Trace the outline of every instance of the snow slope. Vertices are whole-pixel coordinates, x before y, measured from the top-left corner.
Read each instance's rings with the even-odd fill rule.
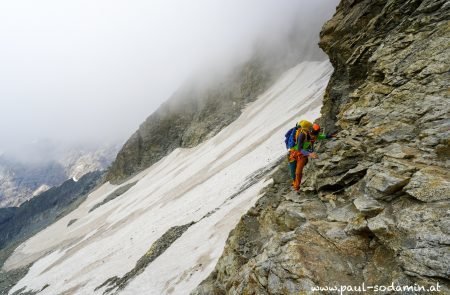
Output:
[[[260,190],[271,181],[264,177],[286,153],[284,145],[284,133],[301,118],[312,120],[319,116],[322,96],[332,70],[328,61],[320,62],[304,62],[286,72],[277,83],[247,107],[239,118],[214,137],[191,149],[178,149],[126,183],[138,182],[124,194],[88,213],[90,209],[119,187],[109,183],[105,184],[91,194],[79,208],[27,241],[18,248],[5,264],[4,269],[16,268],[37,260],[26,275],[9,293],[16,291],[24,287],[28,290],[39,290],[48,285],[40,294],[102,294],[105,288],[93,290],[107,279],[114,276],[122,276],[134,267],[138,259],[145,254],[152,244],[171,227],[197,221],[161,255],[148,265],[144,272],[134,279],[120,294],[186,294],[200,283],[213,269],[222,251],[230,230],[234,228],[240,218],[255,202],[260,196]],[[74,219],[78,220],[68,227],[68,222]]]

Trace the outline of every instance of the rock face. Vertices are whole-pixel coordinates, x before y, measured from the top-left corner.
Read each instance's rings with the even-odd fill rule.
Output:
[[[450,51],[450,2],[435,0],[388,1],[384,0],[368,1],[342,0],[333,18],[323,26],[320,45],[329,56],[335,70],[328,86],[323,105],[321,122],[327,131],[338,131],[337,138],[318,147],[319,159],[310,162],[305,171],[306,179],[300,195],[290,192],[287,168],[283,165],[274,177],[275,183],[265,191],[265,195],[241,220],[239,224],[230,234],[224,252],[213,273],[192,294],[297,294],[301,291],[310,291],[313,286],[370,285],[420,285],[426,288],[439,284],[442,294],[450,292],[450,191],[449,155],[450,119],[449,89]]]

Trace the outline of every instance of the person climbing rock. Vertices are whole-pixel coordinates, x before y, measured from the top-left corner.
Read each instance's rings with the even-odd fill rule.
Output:
[[[292,185],[294,189],[298,192],[300,188],[302,178],[303,170],[307,163],[309,158],[317,159],[318,155],[314,151],[314,143],[319,140],[329,139],[335,136],[334,134],[330,134],[320,133],[321,129],[319,125],[315,123],[314,124],[306,120],[301,120],[294,128],[290,129],[286,135],[286,145],[289,150],[288,158],[290,173],[293,180]]]

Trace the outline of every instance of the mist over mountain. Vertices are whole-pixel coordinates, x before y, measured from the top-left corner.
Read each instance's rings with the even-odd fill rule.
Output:
[[[19,154],[18,158],[15,154],[3,153],[0,157],[0,207],[17,206],[30,199],[55,186],[58,186],[68,179],[79,180],[85,173],[106,169],[114,159],[120,146],[116,145],[93,146],[75,147],[63,146],[51,141],[39,141],[32,144],[32,148],[28,147],[29,153],[26,155]]]
[[[23,157],[30,155],[30,142],[47,138],[55,142],[73,145],[86,142],[97,145],[106,142],[123,143],[145,118],[155,110],[188,80],[195,76],[220,79],[220,75],[252,57],[255,47],[261,47],[261,43],[283,45],[295,26],[317,37],[319,24],[329,17],[337,1],[231,1],[213,2],[204,0],[191,3],[168,1],[130,1],[125,5],[117,1],[79,1],[70,4],[52,0],[45,0],[38,4],[32,1],[1,3],[0,8],[0,98],[3,106],[0,112],[0,150]],[[40,158],[49,153],[41,151]]]

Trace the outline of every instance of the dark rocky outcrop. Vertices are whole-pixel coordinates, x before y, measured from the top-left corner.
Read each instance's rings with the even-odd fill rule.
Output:
[[[135,182],[129,183],[121,186],[110,194],[103,200],[100,202],[96,204],[90,209],[89,210],[90,213],[99,207],[115,199],[120,196],[126,192],[135,185],[136,185],[137,181]]]
[[[149,249],[137,262],[134,268],[128,272],[122,277],[114,277],[110,278],[103,283],[94,290],[97,290],[105,287],[106,289],[103,294],[117,293],[116,291],[122,290],[133,279],[143,272],[147,266],[151,263],[162,254],[190,227],[196,223],[194,222],[193,222],[179,226],[174,226],[170,228],[158,239],[153,243]]]
[[[381,0],[342,0],[333,18],[325,24],[321,33],[320,45],[329,56],[335,70],[325,94],[321,121],[328,131],[339,131],[337,138],[317,148],[321,159],[311,161],[305,172],[306,176],[300,196],[289,191],[289,178],[284,164],[274,176],[274,184],[267,188],[264,195],[231,232],[224,251],[213,273],[195,290],[192,294],[298,294],[315,286],[368,285],[420,285],[426,288],[440,284],[441,294],[450,293],[450,177],[449,168],[450,106],[449,102],[450,38],[450,2],[437,0],[411,0],[403,1]],[[401,294],[417,294],[421,292],[406,291]]]

